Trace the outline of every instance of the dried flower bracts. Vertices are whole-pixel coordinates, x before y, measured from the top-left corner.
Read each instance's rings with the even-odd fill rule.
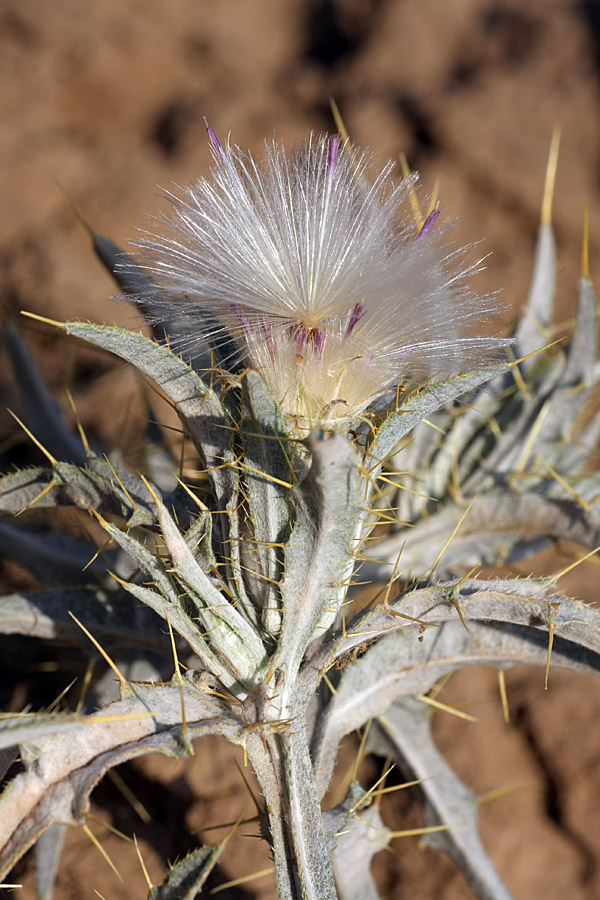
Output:
[[[208,129],[216,164],[209,176],[170,196],[172,214],[161,216],[159,234],[145,233],[135,244],[141,252],[140,262],[171,303],[195,322],[188,336],[193,342],[200,322],[201,336],[218,345],[235,346],[245,365],[257,369],[291,420],[300,428],[351,421],[397,380],[446,375],[494,357],[505,341],[471,334],[494,305],[471,294],[465,279],[477,266],[466,266],[464,252],[445,247],[433,213],[417,230],[405,207],[412,181],[392,182],[390,162],[370,179],[371,158],[335,136],[312,136],[289,152],[279,142],[268,143],[260,163],[236,146],[222,145],[212,130]],[[165,306],[142,297],[158,321],[167,314]]]

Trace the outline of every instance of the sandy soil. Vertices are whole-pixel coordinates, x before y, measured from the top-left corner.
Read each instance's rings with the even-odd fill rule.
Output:
[[[99,321],[129,321],[131,312],[108,299],[115,289],[97,264],[57,182],[77,201],[94,228],[124,245],[160,202],[153,189],[186,182],[208,170],[209,153],[202,117],[235,142],[255,150],[273,133],[289,142],[331,126],[328,98],[335,95],[352,137],[384,159],[404,150],[429,192],[439,177],[444,214],[457,219],[456,238],[463,243],[484,239],[483,252],[492,253],[478,282],[482,291],[499,291],[508,310],[520,307],[526,293],[550,136],[556,125],[562,127],[562,145],[554,208],[560,256],[558,319],[572,315],[584,204],[590,203],[592,277],[599,269],[600,13],[592,0],[303,0],[52,0],[0,0],[0,199],[0,285],[9,312],[24,309],[59,320],[77,316]],[[476,710],[478,725],[439,716],[435,728],[440,745],[466,782],[481,795],[508,783],[522,788],[482,807],[484,842],[517,900],[587,900],[600,896],[600,733],[600,692],[596,683],[555,671],[545,693],[541,673],[524,669],[508,673],[511,724],[503,723],[494,672],[469,670],[454,677],[444,698]],[[206,828],[253,814],[252,802],[234,763],[240,753],[210,740],[185,764],[150,758],[122,769],[120,775],[145,805],[154,822],[144,824],[109,780],[95,792],[95,815],[128,834],[136,832],[152,879],[160,883],[167,861],[220,833]],[[47,328],[22,323],[46,379],[57,393],[70,384],[85,428],[98,440],[130,450],[135,437],[135,377]],[[143,877],[133,848],[100,825],[91,824],[125,879],[121,884],[80,830],[69,833],[56,900],[95,896],[94,889],[109,900],[145,896]],[[452,863],[406,838],[375,862],[383,897],[452,900],[473,896]],[[268,855],[256,839],[238,837],[225,854],[211,886],[269,867]],[[396,829],[421,822],[416,796],[407,790],[386,801],[383,818]],[[273,898],[273,885],[268,876],[222,893],[222,898]],[[576,593],[595,600],[596,570],[568,584]],[[0,406],[21,404],[2,364]],[[24,900],[32,897],[31,875],[21,866]],[[13,426],[0,410],[2,436]],[[354,750],[351,740],[344,751],[349,760]]]

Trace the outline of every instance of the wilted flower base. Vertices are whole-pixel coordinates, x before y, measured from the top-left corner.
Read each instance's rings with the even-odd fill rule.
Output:
[[[256,360],[257,368],[270,391],[278,400],[293,430],[308,432],[314,427],[347,424],[356,419],[381,392],[382,379],[381,367],[350,338],[346,342],[346,347],[340,347],[341,341],[328,340],[322,349],[309,340],[299,347],[297,338],[292,338],[288,347],[282,348],[275,357],[266,346],[253,348],[253,356]],[[349,357],[343,358],[344,351]]]

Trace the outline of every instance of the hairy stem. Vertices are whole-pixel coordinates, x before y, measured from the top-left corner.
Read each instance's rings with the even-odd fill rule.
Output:
[[[314,775],[302,718],[298,718],[280,732],[260,735],[254,730],[247,738],[247,754],[259,781],[265,800],[266,811],[269,819],[270,841],[272,846],[279,900],[336,900],[337,896],[330,860],[329,842],[324,832],[320,807],[314,781]]]

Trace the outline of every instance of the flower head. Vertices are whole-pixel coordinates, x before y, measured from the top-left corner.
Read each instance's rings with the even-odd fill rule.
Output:
[[[464,252],[449,249],[434,226],[437,211],[428,217],[418,232],[406,209],[412,180],[393,183],[391,162],[370,177],[371,158],[335,136],[312,136],[289,152],[276,141],[267,143],[260,163],[237,146],[223,145],[209,128],[215,162],[211,175],[170,196],[172,214],[161,216],[159,234],[145,233],[137,242],[143,266],[172,303],[203,324],[203,336],[217,344],[234,345],[246,365],[258,371],[287,414],[300,428],[351,420],[399,380],[445,375],[492,358],[505,341],[463,334],[465,328],[481,322],[491,308],[468,290],[465,278],[475,267],[465,268]]]

